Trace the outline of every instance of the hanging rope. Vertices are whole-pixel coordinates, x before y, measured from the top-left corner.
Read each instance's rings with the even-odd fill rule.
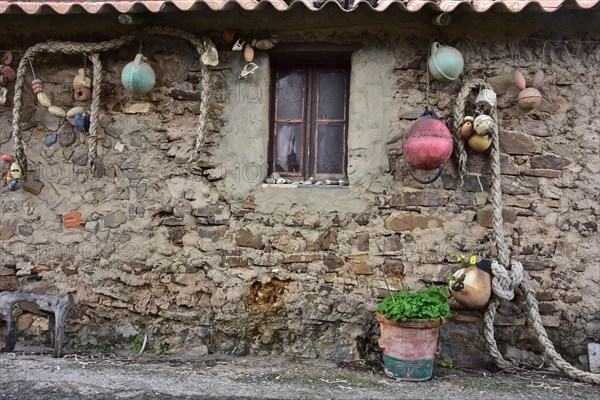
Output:
[[[100,106],[101,85],[102,81],[102,65],[100,61],[98,53],[95,53],[90,56],[93,66],[93,75],[92,98],[90,118],[90,124],[88,138],[89,142],[88,157],[91,173],[95,173],[96,168],[97,148],[97,144],[98,118]]]
[[[484,335],[488,350],[495,362],[500,368],[513,372],[518,368],[503,357],[499,351],[494,336],[494,321],[498,306],[502,300],[513,300],[515,287],[519,287],[526,296],[526,303],[529,309],[530,321],[546,356],[557,367],[570,378],[588,383],[600,385],[600,374],[595,374],[577,369],[564,360],[555,349],[553,344],[549,339],[542,322],[535,292],[523,276],[523,266],[519,261],[511,259],[506,243],[503,229],[500,155],[499,134],[497,109],[494,105],[490,113],[495,122],[492,131],[491,162],[491,193],[493,212],[493,217],[492,221],[495,245],[498,251],[498,260],[492,261],[492,288],[494,295],[487,307],[484,316]],[[465,104],[470,93],[474,89],[480,87],[493,90],[491,86],[482,80],[474,80],[464,84],[460,92],[454,111],[454,122],[455,138],[459,160],[459,170],[462,177],[466,173],[467,158],[464,143],[461,137],[460,130],[464,116]]]
[[[91,54],[91,58],[94,65],[94,78],[92,107],[90,119],[89,162],[92,170],[96,167],[97,147],[96,139],[97,135],[98,113],[100,102],[101,73],[102,69],[98,53],[117,49],[131,42],[141,35],[168,35],[178,37],[188,41],[195,47],[200,58],[204,50],[203,41],[190,33],[179,29],[167,27],[151,27],[127,34],[118,38],[102,42],[79,42],[49,41],[32,46],[24,53],[17,70],[13,111],[12,135],[15,146],[15,159],[21,165],[23,177],[26,180],[27,170],[27,160],[24,150],[24,145],[20,128],[23,103],[24,80],[26,71],[26,65],[32,61],[36,55],[44,53],[59,54]],[[188,162],[193,161],[199,153],[203,145],[206,132],[206,120],[208,112],[207,104],[210,86],[208,69],[200,60],[201,68],[200,94],[201,98],[198,131],[195,149]]]

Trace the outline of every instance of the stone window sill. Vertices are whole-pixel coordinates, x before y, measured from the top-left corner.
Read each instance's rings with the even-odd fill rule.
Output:
[[[335,190],[347,190],[350,186],[330,185],[319,185],[297,184],[271,184],[263,183],[261,188],[266,188],[289,189],[315,189],[322,190],[320,189]]]

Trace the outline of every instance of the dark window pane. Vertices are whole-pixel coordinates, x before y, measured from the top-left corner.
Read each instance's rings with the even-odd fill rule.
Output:
[[[300,172],[301,165],[300,162],[302,156],[301,151],[301,125],[297,124],[276,124],[275,152],[274,169],[275,172]]]
[[[319,76],[318,115],[318,119],[337,120],[344,120],[345,114],[345,107],[346,75],[344,71],[320,71]]]
[[[279,71],[277,74],[277,114],[276,118],[279,120],[301,120],[303,116],[303,109],[304,77],[304,73],[297,71]]]
[[[344,163],[344,126],[339,124],[335,125],[331,124],[327,125],[323,124],[318,126],[317,139],[317,174],[334,173],[338,174],[343,173]]]

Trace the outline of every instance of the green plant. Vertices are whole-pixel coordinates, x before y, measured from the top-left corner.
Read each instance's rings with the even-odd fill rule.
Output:
[[[92,344],[93,348],[98,351],[104,350],[108,351],[112,351],[114,349],[114,345],[112,343],[108,342],[104,343],[99,341],[96,341],[96,342]]]
[[[387,297],[380,302],[376,310],[382,314],[389,320],[393,322],[409,320],[410,319],[435,319],[439,318],[444,319],[452,314],[448,302],[448,292],[446,288],[441,288],[433,285],[425,289],[417,291],[402,290],[391,296]]]
[[[169,354],[169,345],[166,339],[161,339],[159,343],[159,347],[153,350],[154,354],[160,356]]]
[[[466,260],[466,256],[463,254],[462,254],[457,257],[457,261],[461,264],[461,268],[465,267],[467,263]],[[476,262],[477,262],[476,256],[471,256],[470,255],[468,264],[472,267],[476,266]]]
[[[444,368],[448,368],[452,369],[453,367],[453,361],[452,359],[443,357],[439,362],[439,365]]]
[[[140,353],[140,350],[141,352],[144,341],[144,336],[142,335],[137,335],[131,349],[135,354]]]
[[[73,349],[78,350],[81,345],[80,340],[77,338],[76,338],[72,341],[72,345]]]

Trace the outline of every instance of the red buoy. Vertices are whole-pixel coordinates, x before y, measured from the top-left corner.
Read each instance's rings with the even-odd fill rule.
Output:
[[[431,180],[423,181],[416,177],[411,169],[411,174],[419,183],[431,183],[437,179],[441,174],[441,165],[446,162],[452,154],[453,144],[451,133],[444,123],[441,121],[432,108],[426,107],[425,111],[411,127],[406,136],[403,145],[404,156],[410,167],[418,169],[429,170],[439,169],[438,174]]]

